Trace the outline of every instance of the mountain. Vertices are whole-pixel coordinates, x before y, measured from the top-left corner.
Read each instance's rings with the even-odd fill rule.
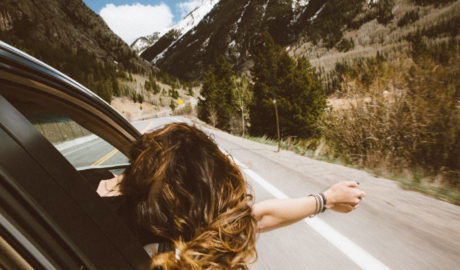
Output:
[[[159,32],[155,32],[154,34],[143,37],[140,37],[135,40],[130,46],[132,50],[133,50],[139,55],[144,52],[147,48],[151,47],[159,38]]]
[[[322,61],[317,60],[329,57],[333,54],[341,56],[346,55],[364,56],[366,52],[375,54],[379,49],[391,51],[406,48],[396,46],[411,32],[437,24],[441,20],[452,20],[451,24],[457,22],[459,1],[447,0],[283,0],[220,0],[202,20],[186,33],[172,31],[164,35],[151,47],[144,51],[141,56],[156,65],[161,69],[181,78],[190,80],[199,79],[206,70],[215,63],[215,59],[222,54],[240,70],[247,70],[251,65],[251,57],[253,45],[263,32],[268,31],[277,43],[285,47],[293,56],[306,56],[320,67]],[[334,58],[325,64],[329,68],[333,67],[338,58]]]
[[[112,63],[123,69],[132,71],[145,72],[150,70],[150,65],[136,55],[127,44],[111,31],[102,18],[91,10],[80,0],[1,0],[0,5],[0,39],[24,50],[39,58],[43,55],[54,49],[76,52],[81,51],[86,52],[102,62]]]
[[[174,26],[164,35],[157,42],[152,44],[151,47],[142,52],[141,56],[146,59],[150,59],[149,61],[155,62],[162,58],[164,54],[175,42],[187,33],[199,23],[203,19],[206,14],[208,14],[219,1],[220,0],[201,0],[200,6],[197,7],[186,15],[185,17]]]

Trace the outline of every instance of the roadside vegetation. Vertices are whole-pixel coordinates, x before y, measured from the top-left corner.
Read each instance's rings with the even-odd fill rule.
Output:
[[[372,57],[360,58],[350,62],[338,62],[333,72],[326,78],[319,75],[306,59],[293,60],[266,33],[254,51],[254,66],[251,72],[251,80],[246,89],[248,98],[244,100],[249,110],[249,122],[245,122],[250,133],[244,137],[273,145],[276,135],[275,114],[273,102],[275,93],[278,103],[282,139],[281,147],[307,156],[368,170],[374,174],[398,180],[404,188],[417,190],[460,205],[460,71],[458,65],[460,54],[458,38],[447,29],[438,35],[436,42],[426,37],[431,31],[421,29],[407,38],[411,49],[404,58],[390,59],[379,53]],[[241,128],[237,133],[230,119],[238,115],[237,99],[233,94],[238,79],[230,64],[221,56],[215,67],[205,75],[201,94],[204,99],[200,101],[199,118],[215,126],[242,135]],[[342,106],[326,106],[326,92],[330,100],[341,99]]]
[[[449,40],[449,44],[440,44],[433,46],[422,44],[413,44],[413,60],[387,61],[382,58],[367,60],[364,67],[361,61],[351,65],[342,75],[341,89],[336,95],[348,100],[348,108],[340,110],[329,110],[321,120],[322,134],[329,146],[328,154],[342,159],[349,163],[355,164],[387,174],[404,175],[413,180],[412,185],[429,185],[460,190],[460,113],[459,102],[460,98],[458,61],[460,53],[458,43]],[[444,58],[437,55],[439,49],[447,54],[447,62],[442,63]],[[422,46],[427,50],[421,50],[417,47]]]

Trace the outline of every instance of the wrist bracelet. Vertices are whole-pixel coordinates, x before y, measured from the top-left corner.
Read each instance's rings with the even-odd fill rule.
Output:
[[[323,205],[324,203],[322,211],[320,212],[324,212],[326,210],[327,200],[324,194],[325,193],[320,193],[320,197],[321,196],[323,200]]]
[[[308,197],[310,196],[314,198],[315,200],[315,211],[312,215],[308,216],[311,218],[315,216],[316,214],[317,216],[319,203],[317,197],[313,194],[309,194]]]
[[[324,194],[320,194],[316,193],[314,194],[310,194],[307,196],[311,196],[315,198],[316,205],[315,209],[315,213],[309,217],[313,217],[320,213],[324,212],[326,209],[326,202],[327,202],[325,198]]]

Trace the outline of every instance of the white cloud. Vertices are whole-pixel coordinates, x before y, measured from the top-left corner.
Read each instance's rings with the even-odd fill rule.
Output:
[[[189,1],[178,3],[177,6],[179,9],[181,13],[181,17],[183,18],[184,17],[190,12],[202,4],[202,0],[189,0]]]
[[[143,5],[139,3],[137,3],[130,5],[124,5],[116,6],[113,4],[108,4],[100,10],[100,15],[111,29],[118,35],[129,45],[137,38],[141,36],[149,35],[157,31],[163,34],[172,26],[173,20],[173,15],[169,7],[163,3],[155,6],[147,5]]]

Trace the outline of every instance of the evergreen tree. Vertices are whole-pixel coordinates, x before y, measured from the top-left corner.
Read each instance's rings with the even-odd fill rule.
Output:
[[[226,130],[230,130],[230,120],[233,114],[237,111],[235,101],[233,96],[234,84],[234,72],[232,66],[223,55],[222,55],[217,58],[216,65],[209,72],[205,73],[203,80],[203,86],[201,92],[202,98],[199,103],[199,118],[209,123],[209,118],[211,111],[215,110],[217,114],[217,127]]]
[[[187,96],[188,95],[193,97],[194,95],[192,87],[190,87],[192,86],[188,87],[187,91],[188,90]]]
[[[235,87],[233,95],[236,100],[236,104],[238,109],[238,116],[237,121],[242,124],[236,126],[236,131],[244,136],[248,121],[249,113],[248,115],[249,110],[248,106],[251,104],[253,96],[252,89],[252,85],[249,80],[245,75],[235,81]]]
[[[251,73],[254,83],[254,95],[253,102],[250,107],[250,118],[251,126],[250,130],[251,134],[258,136],[266,135],[275,136],[276,129],[275,122],[275,114],[273,106],[273,92],[275,88],[277,69],[276,65],[278,56],[281,50],[279,46],[275,44],[273,39],[269,33],[265,32],[261,38],[257,42],[253,52],[254,65]]]
[[[317,134],[316,122],[326,106],[326,97],[314,69],[306,58],[301,58],[296,61],[289,56],[280,46],[276,44],[268,33],[264,33],[262,37],[256,44],[254,55],[254,68],[251,70],[254,82],[254,96],[252,105],[250,106],[251,134],[258,136],[267,135],[271,137],[276,137],[276,127],[274,105],[274,98],[276,97],[279,113],[281,136],[285,137],[288,136],[309,137]]]
[[[174,112],[176,107],[175,101],[172,99],[171,98],[169,107],[171,108],[172,112]]]

